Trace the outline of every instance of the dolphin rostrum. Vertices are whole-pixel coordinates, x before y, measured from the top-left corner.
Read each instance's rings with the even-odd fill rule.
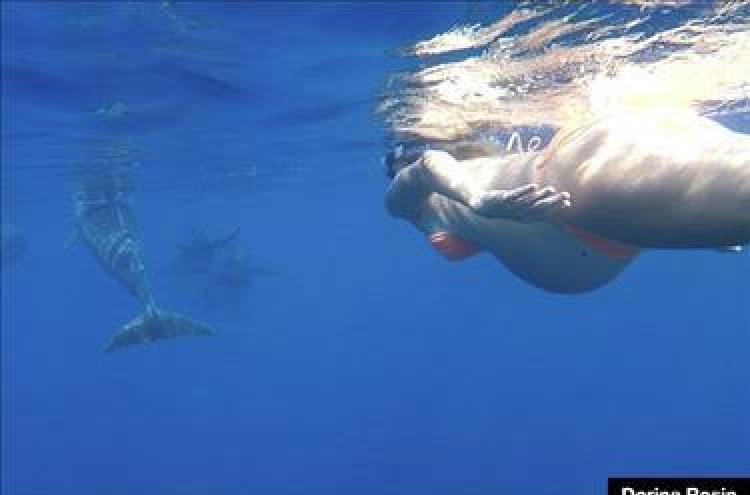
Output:
[[[78,189],[74,196],[75,210],[79,230],[89,248],[106,269],[130,291],[145,306],[145,311],[122,328],[113,336],[105,348],[106,353],[126,346],[185,335],[213,335],[218,333],[208,325],[193,321],[185,317],[158,309],[149,287],[134,215],[128,200],[128,194],[132,189],[128,173],[111,169],[102,171],[88,171],[80,175]]]

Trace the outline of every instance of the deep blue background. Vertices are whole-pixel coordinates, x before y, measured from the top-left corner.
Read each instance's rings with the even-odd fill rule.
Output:
[[[386,216],[382,203],[386,183],[379,168],[383,133],[372,111],[387,74],[408,63],[392,55],[396,48],[448,29],[473,14],[465,4],[177,4],[174,10],[154,4],[2,3],[3,220],[15,223],[29,241],[29,255],[2,273],[2,494],[380,494],[604,493],[607,475],[750,475],[750,257],[709,252],[648,252],[610,286],[590,294],[571,297],[545,294],[518,281],[488,255],[451,265],[432,252],[414,228]],[[217,338],[170,341],[105,355],[100,350],[112,332],[141,311],[137,303],[104,273],[79,241],[65,248],[73,228],[70,167],[95,155],[99,139],[126,139],[139,150],[138,189],[133,198],[156,297],[163,307],[209,320],[223,331]],[[261,265],[280,271],[282,276],[257,279],[246,298],[246,318],[201,314],[191,303],[190,289],[167,272],[176,247],[197,226],[216,236],[240,225],[242,241]],[[131,114],[109,120],[94,111],[119,101],[130,105]],[[745,119],[727,123],[750,131]]]

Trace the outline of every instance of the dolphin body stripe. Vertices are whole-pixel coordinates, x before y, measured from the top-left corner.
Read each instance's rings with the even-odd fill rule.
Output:
[[[112,276],[119,281],[143,304],[145,311],[115,333],[105,348],[105,352],[111,352],[131,345],[188,335],[204,336],[218,333],[212,327],[177,314],[158,309],[151,292],[141,251],[135,218],[123,190],[118,189],[116,178],[105,171],[93,176],[87,175],[82,177],[79,186],[80,190],[73,196],[78,225],[84,239],[91,251]]]

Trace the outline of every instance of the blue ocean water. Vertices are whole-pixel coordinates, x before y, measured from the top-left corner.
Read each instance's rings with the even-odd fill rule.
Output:
[[[28,248],[21,260],[2,269],[2,494],[474,494],[605,493],[607,476],[750,475],[750,256],[708,252],[648,252],[613,283],[588,295],[558,296],[528,287],[487,255],[450,265],[431,250],[416,230],[388,216],[383,206],[383,130],[372,111],[388,74],[408,65],[395,50],[465,21],[478,6],[474,3],[364,3],[2,2],[2,216],[22,233]],[[151,283],[160,306],[212,323],[222,334],[209,338],[176,339],[105,354],[101,350],[111,334],[141,311],[139,304],[105,273],[73,233],[73,168],[114,146],[135,155],[133,199]],[[197,233],[217,239],[239,228],[238,241],[256,265],[275,274],[254,277],[248,287],[224,294],[232,303],[206,308],[202,283],[173,273],[179,245]],[[740,116],[725,123],[750,133],[750,122]]]

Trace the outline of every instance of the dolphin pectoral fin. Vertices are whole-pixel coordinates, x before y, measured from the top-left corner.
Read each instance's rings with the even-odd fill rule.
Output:
[[[197,322],[186,317],[170,312],[152,309],[145,312],[127,324],[111,338],[104,350],[108,353],[127,346],[183,336],[205,336],[214,335],[218,333],[215,329],[203,323]]]

